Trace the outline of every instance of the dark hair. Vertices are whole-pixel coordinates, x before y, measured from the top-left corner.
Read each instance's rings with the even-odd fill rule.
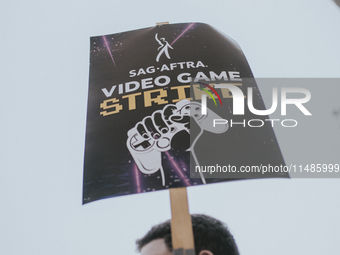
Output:
[[[195,214],[191,216],[193,229],[196,254],[203,250],[207,250],[211,251],[215,255],[239,255],[238,249],[234,239],[232,235],[225,224],[218,220],[209,216],[200,214]],[[172,251],[171,228],[170,224],[170,220],[152,227],[150,231],[142,238],[136,241],[139,252],[142,248],[142,247],[152,241],[160,238],[164,238],[165,243],[169,249],[169,251]]]

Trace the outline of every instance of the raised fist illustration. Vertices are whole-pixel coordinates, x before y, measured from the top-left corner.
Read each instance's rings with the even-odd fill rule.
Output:
[[[190,134],[190,118],[192,117],[197,123],[201,130],[197,137],[194,140],[190,148],[193,154],[192,148],[204,130],[215,133],[224,133],[228,128],[227,124],[213,127],[213,120],[222,118],[207,108],[207,115],[201,115],[201,104],[197,102],[192,102],[185,99],[175,104],[168,104],[161,110],[157,110],[150,116],[145,117],[142,121],[138,122],[133,128],[128,131],[127,146],[132,156],[140,171],[145,174],[152,174],[160,170],[161,172],[163,187],[165,183],[164,173],[161,160],[161,153],[171,149],[171,141],[176,134],[182,131],[186,132]],[[196,157],[193,155],[197,165],[198,163]],[[203,183],[205,183],[203,175],[201,175]],[[190,142],[188,138],[188,149]]]

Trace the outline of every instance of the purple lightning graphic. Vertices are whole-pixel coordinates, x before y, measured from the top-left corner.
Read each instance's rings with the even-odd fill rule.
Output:
[[[114,66],[116,66],[115,61],[114,60],[109,46],[105,36],[103,36],[103,39],[109,53],[113,62]]]
[[[188,26],[175,40],[170,44],[171,46],[182,36],[196,23],[192,23],[189,25]]]
[[[186,177],[183,173],[180,168],[177,164],[173,159],[170,154],[167,151],[165,152],[168,158],[178,174],[179,174],[183,181],[185,182],[186,186],[191,186],[190,182],[188,181]]]
[[[137,189],[137,193],[141,193],[140,181],[139,177],[139,173],[137,165],[135,163],[134,168],[134,172],[136,184]]]

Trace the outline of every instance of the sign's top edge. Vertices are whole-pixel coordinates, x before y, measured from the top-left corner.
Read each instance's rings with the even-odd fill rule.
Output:
[[[116,35],[120,34],[133,32],[141,30],[153,29],[157,27],[161,27],[177,25],[194,24],[199,24],[208,26],[212,26],[208,24],[201,22],[184,22],[182,23],[173,23],[157,25],[150,27],[141,28],[137,29],[129,30],[121,32],[120,32],[109,34],[100,35],[90,36],[90,38],[95,38],[103,36]]]

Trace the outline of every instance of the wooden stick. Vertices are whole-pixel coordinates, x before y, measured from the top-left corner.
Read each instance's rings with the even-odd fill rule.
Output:
[[[187,193],[186,186],[181,188],[177,188],[169,189],[170,193],[171,212],[172,214],[171,225],[171,229],[173,252],[174,255],[195,255],[195,251],[193,233],[191,217],[189,213]],[[169,24],[169,22],[159,22],[155,25],[158,26]]]
[[[195,254],[195,251],[192,224],[191,217],[189,213],[187,193],[186,186],[181,188],[175,188],[168,190],[170,191],[171,213],[172,213],[171,226],[173,253],[175,255],[188,255]]]
[[[156,23],[156,26],[161,26],[162,25],[169,24],[169,22],[167,21],[165,22],[160,22]]]

